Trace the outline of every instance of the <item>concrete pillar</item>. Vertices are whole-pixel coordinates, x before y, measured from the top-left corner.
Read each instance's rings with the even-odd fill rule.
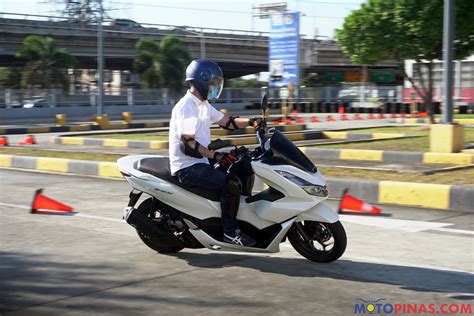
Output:
[[[325,102],[331,102],[331,87],[325,87]]]
[[[5,92],[5,103],[6,108],[11,108],[12,106],[12,93],[11,89],[6,89]]]
[[[48,106],[51,107],[55,107],[57,106],[58,96],[58,90],[56,89],[49,89],[48,93],[49,95]]]
[[[90,105],[92,106],[96,106],[97,104],[97,95],[95,91],[91,91],[89,92],[90,98]]]
[[[128,88],[127,91],[127,103],[129,106],[133,106],[134,104],[134,89],[132,88]]]
[[[459,152],[464,149],[464,129],[463,125],[441,124],[434,124],[430,126],[430,152],[447,153],[454,153]]]

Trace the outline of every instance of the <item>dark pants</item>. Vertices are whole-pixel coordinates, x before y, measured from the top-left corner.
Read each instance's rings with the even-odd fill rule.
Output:
[[[223,225],[224,233],[234,233],[239,226],[236,217],[240,200],[240,192],[236,194],[225,189],[229,187],[229,182],[231,175],[215,169],[210,164],[199,163],[180,170],[175,174],[179,182],[188,186],[192,186],[215,190],[222,190],[221,199],[222,223]]]

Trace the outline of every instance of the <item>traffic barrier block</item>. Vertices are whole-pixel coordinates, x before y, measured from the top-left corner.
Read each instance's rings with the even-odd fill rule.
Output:
[[[423,153],[423,163],[440,163],[451,164],[466,165],[474,163],[474,155],[461,153]]]
[[[334,139],[332,138],[341,139],[347,139],[348,132],[323,132],[324,139],[325,138]]]
[[[432,208],[441,209],[448,209],[450,205],[450,185],[418,183],[397,182],[391,181],[381,181],[379,184],[379,202],[384,203],[399,204]]]
[[[41,170],[49,171],[64,172],[68,172],[68,159],[55,158],[43,157],[38,157],[36,163],[36,169]]]
[[[126,139],[103,139],[103,141],[102,146],[107,147],[128,147],[128,140]]]
[[[361,160],[378,161],[382,161],[383,157],[383,151],[379,150],[361,150],[345,149],[341,149],[340,154],[340,159],[353,160]]]
[[[129,124],[132,123],[133,116],[132,112],[122,112],[122,118],[124,122],[125,123]]]
[[[66,124],[67,118],[66,114],[56,114],[55,116],[56,126],[65,126]]]
[[[0,167],[12,167],[12,155],[4,155],[0,154]]]
[[[112,177],[116,177],[121,178],[122,176],[120,172],[116,163],[110,162],[100,162],[98,168],[98,174],[99,176]]]

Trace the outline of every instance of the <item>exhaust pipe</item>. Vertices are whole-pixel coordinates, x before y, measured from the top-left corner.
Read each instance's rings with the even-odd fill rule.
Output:
[[[147,237],[154,243],[165,246],[182,246],[182,243],[170,232],[168,227],[164,223],[160,222],[154,221],[143,214],[139,212],[134,208],[130,206],[124,209],[124,218],[128,224],[135,228],[139,232],[143,234]]]

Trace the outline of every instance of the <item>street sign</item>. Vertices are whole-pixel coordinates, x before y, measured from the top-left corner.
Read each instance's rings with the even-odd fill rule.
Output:
[[[287,86],[290,82],[299,87],[299,12],[293,12],[295,13],[273,14],[270,19],[271,23],[269,50],[269,66],[270,76],[269,87],[278,87]]]
[[[280,2],[276,3],[273,3],[261,4],[253,8],[259,10],[257,17],[264,19],[269,18],[271,14],[279,13],[283,13],[286,12],[287,8],[287,3],[285,2]]]

